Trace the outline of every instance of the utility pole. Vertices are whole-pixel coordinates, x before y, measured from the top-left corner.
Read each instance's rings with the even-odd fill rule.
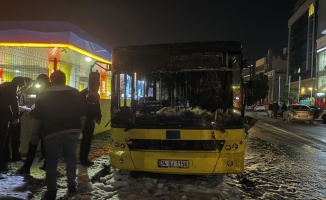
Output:
[[[280,87],[281,77],[279,74],[279,82],[278,87],[279,85],[278,90],[278,103],[280,103]]]
[[[291,83],[291,76],[289,76],[288,87],[288,101],[287,103],[289,106],[290,102],[290,93],[291,85],[290,87]]]
[[[298,72],[299,76],[298,85],[298,92],[297,103],[300,103],[300,97],[301,83],[301,75],[300,68],[299,66]]]

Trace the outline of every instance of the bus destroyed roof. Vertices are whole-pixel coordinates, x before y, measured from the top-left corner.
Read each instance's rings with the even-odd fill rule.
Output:
[[[130,46],[118,47],[114,48],[112,53],[113,57],[113,71],[132,72],[137,68],[137,72],[143,73],[156,72],[167,72],[190,71],[203,71],[201,70],[210,71],[208,70],[231,71],[240,68],[241,58],[237,56],[242,53],[242,48],[240,43],[235,41],[219,41],[215,42],[198,42],[182,43],[160,44],[150,45]],[[228,52],[228,54],[222,53],[224,52]]]

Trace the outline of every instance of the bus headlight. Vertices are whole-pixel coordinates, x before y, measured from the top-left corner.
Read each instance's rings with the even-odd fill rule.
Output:
[[[232,166],[233,164],[233,162],[232,161],[228,161],[227,164],[228,166]]]
[[[238,149],[238,146],[235,142],[232,146],[233,149]]]
[[[118,147],[120,146],[119,142],[115,142],[115,146]]]
[[[125,144],[121,144],[120,147],[124,149],[125,148]]]
[[[225,148],[227,150],[231,150],[231,146],[230,145],[226,145]]]

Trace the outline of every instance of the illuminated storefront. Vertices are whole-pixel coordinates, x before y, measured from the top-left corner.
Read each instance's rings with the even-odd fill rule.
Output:
[[[101,107],[108,109],[101,112],[104,118],[104,122],[110,118],[109,113],[109,108],[111,96],[111,72],[106,70],[111,64],[111,47],[108,46],[72,24],[68,22],[0,22],[0,83],[11,81],[15,76],[31,77],[34,81],[38,75],[43,73],[49,75],[55,70],[62,70],[66,75],[67,80],[66,84],[79,90],[81,90],[88,87],[89,74],[91,70],[100,72],[100,87],[99,91],[101,99]]]
[[[13,77],[18,76],[28,77],[35,79],[39,74],[44,73],[50,75],[55,68],[64,71],[67,77],[67,85],[81,90],[87,87],[88,83],[88,74],[90,71],[91,64],[96,61],[96,60],[70,49],[54,47],[42,48],[44,47],[26,47],[18,46],[21,44],[16,44],[17,46],[13,46],[12,43],[0,43],[0,79],[1,83],[11,81]],[[102,76],[109,76],[104,69],[98,68]],[[103,78],[103,80],[109,80],[109,78]],[[104,98],[108,98],[108,96],[101,96]]]

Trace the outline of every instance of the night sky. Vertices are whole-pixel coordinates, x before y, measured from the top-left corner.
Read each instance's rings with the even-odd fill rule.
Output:
[[[0,19],[5,21],[16,20],[23,21],[38,20],[69,21],[95,36],[112,47],[130,45],[136,45],[181,42],[213,41],[228,40],[235,40],[243,43],[244,57],[253,62],[265,56],[268,49],[272,49],[274,54],[281,54],[283,48],[287,46],[288,28],[288,20],[293,14],[293,10],[296,0],[275,0],[271,1],[263,0],[229,0],[223,1],[217,0],[113,0],[30,0],[13,0],[2,2],[0,15]]]

